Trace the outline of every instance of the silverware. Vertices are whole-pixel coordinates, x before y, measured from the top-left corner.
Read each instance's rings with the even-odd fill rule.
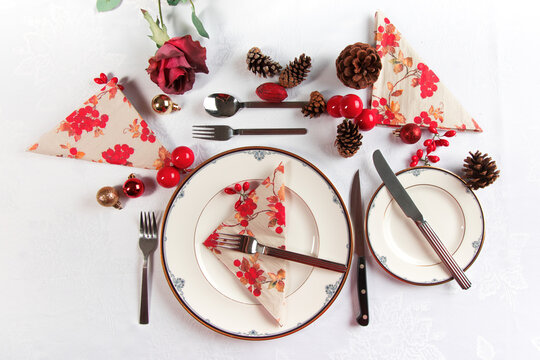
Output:
[[[148,324],[148,281],[147,277],[148,261],[149,256],[156,250],[158,243],[158,231],[154,212],[148,213],[140,212],[139,246],[144,256],[142,279],[141,299],[140,318],[140,324]]]
[[[193,125],[192,130],[193,138],[224,141],[229,139],[235,135],[303,135],[307,133],[307,129],[303,128],[292,128],[250,129],[234,129],[225,125]]]
[[[278,103],[264,102],[240,102],[232,95],[220,93],[215,93],[206,97],[203,103],[205,109],[207,113],[215,117],[229,117],[234,115],[240,108],[300,108],[307,104],[307,102],[282,102]]]
[[[376,169],[387,188],[403,211],[407,217],[412,219],[454,278],[463,289],[468,289],[471,285],[470,281],[448,251],[434,231],[425,219],[397,178],[379,150],[376,150],[373,154],[373,159]]]
[[[280,249],[262,245],[252,236],[240,235],[235,235],[218,233],[218,247],[226,248],[239,251],[248,254],[253,254],[258,253],[300,263],[343,273],[347,272],[347,267],[342,264],[314,257]]]
[[[366,268],[364,239],[363,234],[364,226],[361,195],[361,191],[359,173],[358,169],[354,176],[351,191],[351,195],[350,199],[351,205],[351,218],[354,230],[355,247],[358,257],[358,268],[357,289],[360,308],[360,312],[356,319],[358,323],[363,326],[367,326],[369,322],[368,299],[367,292]]]

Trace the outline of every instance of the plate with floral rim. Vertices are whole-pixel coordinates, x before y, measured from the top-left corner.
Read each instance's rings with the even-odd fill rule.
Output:
[[[471,266],[479,254],[484,241],[484,217],[482,208],[475,194],[460,177],[446,170],[427,166],[406,169],[396,174],[399,180],[461,268],[466,270]],[[371,199],[367,209],[365,231],[369,248],[379,265],[391,275],[398,279],[414,285],[435,285],[447,282],[452,279],[451,275],[415,225],[403,212],[383,183],[375,192]]]
[[[353,249],[351,223],[343,200],[328,178],[314,165],[300,157],[284,150],[265,147],[245,147],[227,151],[213,157],[201,164],[186,177],[173,194],[164,213],[161,230],[161,256],[164,273],[174,295],[185,310],[203,325],[219,333],[236,338],[251,340],[273,339],[291,334],[311,324],[327,310],[339,294],[349,271],[343,274],[289,262],[285,292],[287,303],[287,316],[281,327],[245,288],[202,243],[227,215],[235,200],[222,191],[233,184],[247,181],[255,186],[272,172],[281,161],[286,166],[287,230],[287,249],[342,263],[350,267]]]

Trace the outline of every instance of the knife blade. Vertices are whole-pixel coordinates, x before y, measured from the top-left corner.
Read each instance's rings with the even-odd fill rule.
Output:
[[[373,161],[376,169],[388,190],[407,217],[411,218],[444,264],[457,282],[465,290],[471,287],[470,281],[448,251],[437,235],[425,219],[386,161],[379,149],[373,153]]]
[[[351,205],[351,215],[354,231],[355,246],[358,257],[357,289],[360,308],[360,312],[356,319],[359,325],[367,326],[369,322],[369,317],[367,291],[366,267],[364,238],[363,234],[364,228],[360,181],[359,175],[359,171],[358,169],[353,178],[350,201]]]

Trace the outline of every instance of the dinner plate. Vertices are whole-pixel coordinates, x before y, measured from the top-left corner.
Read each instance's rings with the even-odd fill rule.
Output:
[[[248,147],[235,149],[216,155],[197,167],[175,191],[165,211],[161,232],[161,255],[164,272],[174,294],[182,306],[198,321],[209,328],[225,335],[241,339],[258,340],[270,339],[287,335],[300,330],[314,321],[325,312],[337,297],[347,277],[353,251],[351,225],[347,211],[342,199],[335,188],[325,175],[312,164],[298,156],[283,150],[264,147]],[[240,282],[203,244],[208,235],[229,215],[236,199],[225,194],[223,190],[235,183],[249,181],[255,186],[270,174],[280,162],[284,163],[287,205],[287,250],[308,254],[347,265],[347,272],[343,274],[290,262],[285,293],[287,300],[287,315],[281,326],[275,321]]]
[[[481,206],[476,196],[457,175],[443,169],[426,166],[407,169],[395,174],[423,215],[433,228],[461,268],[466,269],[472,265],[479,253],[484,241],[484,218]],[[379,264],[390,274],[399,279],[415,285],[437,285],[451,280],[451,275],[412,220],[405,215],[383,183],[375,192],[367,208],[366,223],[366,236],[370,250]]]

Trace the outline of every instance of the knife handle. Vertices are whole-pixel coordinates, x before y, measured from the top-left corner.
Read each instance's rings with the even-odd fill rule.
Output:
[[[461,287],[461,288],[465,290],[471,287],[471,283],[463,271],[456,262],[434,231],[426,220],[416,222],[416,224],[429,243],[447,268]]]
[[[363,326],[367,326],[369,322],[368,303],[367,291],[366,270],[365,257],[361,255],[358,259],[358,273],[357,284],[358,296],[360,308],[360,313],[356,319],[359,325]]]

